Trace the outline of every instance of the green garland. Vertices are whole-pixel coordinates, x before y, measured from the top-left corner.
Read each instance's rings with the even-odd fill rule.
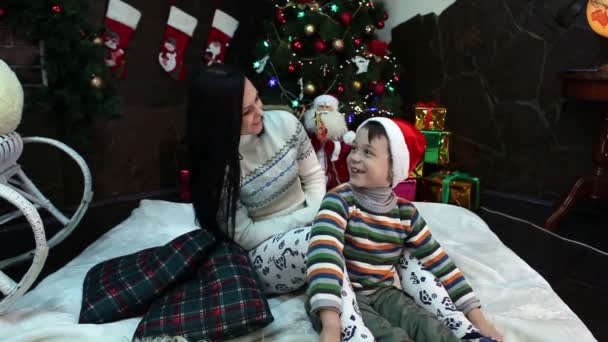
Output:
[[[82,129],[96,119],[108,119],[117,117],[119,100],[116,91],[115,83],[104,62],[106,51],[99,39],[95,42],[96,34],[101,32],[91,24],[88,1],[84,0],[0,0],[0,8],[4,11],[0,20],[8,24],[16,35],[35,44],[41,41],[44,47],[43,68],[48,83],[36,93],[37,99],[26,99],[30,103],[35,103],[50,114],[53,122],[57,123],[65,139],[82,139],[88,135]]]

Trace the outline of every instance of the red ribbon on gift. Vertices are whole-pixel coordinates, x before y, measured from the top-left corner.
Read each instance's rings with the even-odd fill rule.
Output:
[[[418,102],[415,107],[421,107],[426,109],[427,111],[425,117],[425,129],[428,130],[430,126],[430,123],[432,118],[432,114],[433,108],[438,106],[438,104],[434,101],[430,101],[432,102]]]

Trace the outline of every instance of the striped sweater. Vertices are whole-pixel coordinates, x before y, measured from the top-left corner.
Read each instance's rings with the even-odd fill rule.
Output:
[[[392,286],[396,272],[395,268],[404,249],[408,248],[444,285],[457,308],[465,313],[481,305],[463,275],[433,237],[429,228],[413,204],[405,199],[398,199],[396,206],[386,214],[375,214],[364,209],[358,204],[348,182],[327,193],[313,224],[307,257],[308,279],[308,291],[312,313],[322,309],[330,309],[341,312],[341,290],[345,265],[355,292],[370,293],[377,288]]]

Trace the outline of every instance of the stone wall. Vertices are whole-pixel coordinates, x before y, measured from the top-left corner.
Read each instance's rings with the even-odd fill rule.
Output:
[[[452,167],[478,175],[482,180],[484,189],[513,193],[539,198],[553,199],[568,191],[575,177],[588,173],[591,165],[591,148],[597,121],[593,105],[565,100],[561,97],[559,71],[565,68],[589,68],[608,62],[608,41],[592,32],[587,25],[584,13],[575,18],[571,26],[561,27],[555,19],[558,11],[567,1],[485,0],[458,0],[438,16],[434,14],[414,17],[393,29],[391,49],[404,66],[404,95],[408,104],[423,100],[436,100],[448,108],[448,128],[453,132]]]

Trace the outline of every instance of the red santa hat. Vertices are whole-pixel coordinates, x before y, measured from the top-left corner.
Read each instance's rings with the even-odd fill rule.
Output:
[[[392,159],[392,169],[393,173],[392,186],[394,188],[402,181],[408,178],[409,174],[413,170],[423,157],[426,147],[426,140],[424,134],[413,125],[403,120],[394,118],[374,117],[365,121],[359,126],[358,130],[365,126],[369,121],[377,122],[381,124],[385,130],[388,138],[389,146]]]

